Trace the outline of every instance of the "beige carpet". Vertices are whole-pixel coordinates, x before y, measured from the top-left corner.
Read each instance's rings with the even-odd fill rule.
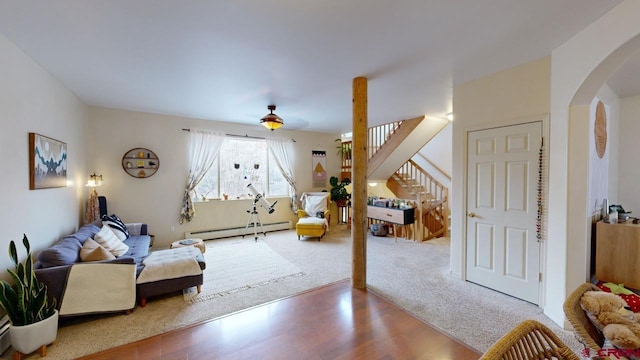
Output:
[[[224,246],[215,246],[211,244],[205,255],[206,263],[213,268],[212,271],[206,271],[200,293],[197,293],[196,288],[190,288],[184,291],[185,300],[191,303],[207,301],[220,297],[226,296],[258,287],[267,286],[280,282],[286,281],[293,277],[298,277],[306,275],[299,268],[275,252],[264,242],[240,240],[230,243],[224,242]]]
[[[369,236],[368,246],[367,282],[369,288],[421,319],[482,352],[496,340],[524,319],[535,319],[544,323],[577,351],[581,348],[570,332],[562,330],[545,316],[539,307],[471,283],[452,278],[449,274],[449,239],[439,239],[421,243],[399,239],[396,244],[393,239]],[[260,237],[257,244],[265,245],[292,268],[283,272],[304,275],[286,277],[286,279],[236,291],[207,300],[189,303],[179,294],[159,299],[151,299],[145,308],[137,308],[132,315],[110,315],[95,319],[85,318],[80,323],[61,326],[56,344],[48,348],[47,360],[70,359],[234,312],[288,296],[316,287],[350,277],[351,265],[351,245],[350,232],[343,226],[333,226],[327,237],[319,242],[314,239],[298,241],[294,230],[268,233],[266,237]],[[256,244],[253,239],[231,238],[207,241],[207,255],[228,246]],[[237,270],[237,275],[228,276],[241,278],[243,270],[231,254],[224,268],[208,263],[205,279],[217,271]],[[6,351],[2,358],[9,359],[12,352]],[[40,358],[36,353],[28,358]],[[232,289],[243,287],[230,284]],[[212,293],[224,293],[224,289]]]

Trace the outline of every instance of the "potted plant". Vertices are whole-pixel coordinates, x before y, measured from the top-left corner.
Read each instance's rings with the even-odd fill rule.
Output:
[[[8,315],[11,325],[9,332],[12,346],[18,353],[14,355],[14,359],[20,359],[22,354],[28,354],[40,348],[40,356],[46,355],[46,346],[56,340],[58,325],[58,313],[55,307],[55,302],[49,303],[47,292],[47,287],[37,279],[33,268],[33,261],[28,238],[24,234],[23,243],[28,255],[23,262],[19,262],[15,243],[12,239],[9,248],[9,257],[15,265],[15,270],[6,269],[14,282],[13,286],[6,281],[0,281],[0,305]]]
[[[330,191],[331,196],[331,200],[335,202],[337,206],[346,206],[347,202],[351,196],[347,191],[346,186],[350,184],[350,178],[345,178],[339,181],[337,177],[333,176],[330,179],[331,190]]]

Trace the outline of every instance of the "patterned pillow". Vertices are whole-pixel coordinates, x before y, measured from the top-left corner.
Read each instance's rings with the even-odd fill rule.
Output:
[[[129,231],[124,223],[117,215],[113,214],[109,216],[105,214],[102,217],[102,224],[107,225],[111,228],[117,237],[122,241],[126,240],[130,235]]]
[[[114,233],[109,226],[103,225],[100,231],[95,235],[94,240],[106,249],[116,257],[122,256],[129,250],[129,246],[120,240]]]

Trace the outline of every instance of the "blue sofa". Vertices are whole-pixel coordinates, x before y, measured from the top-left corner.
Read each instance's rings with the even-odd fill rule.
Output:
[[[34,267],[36,277],[48,287],[48,295],[50,300],[56,299],[58,311],[60,308],[61,300],[64,293],[67,278],[72,265],[82,263],[80,257],[80,251],[85,241],[100,231],[102,225],[100,221],[84,225],[74,233],[63,237],[54,245],[39,252]],[[148,256],[151,239],[148,233],[148,225],[143,223],[126,224],[131,236],[123,241],[129,248],[125,254],[113,260],[100,261],[100,263],[129,264],[137,264],[136,277],[143,269],[142,261]]]
[[[89,238],[93,238],[100,230],[102,225],[101,220],[93,223],[84,225],[72,234],[65,236],[52,246],[39,252],[34,267],[36,277],[48,287],[48,295],[50,300],[55,299],[57,309],[60,310],[61,300],[64,294],[69,273],[73,265],[81,263],[80,252],[85,241]],[[131,223],[126,225],[130,235],[124,242],[129,248],[127,252],[116,259],[100,261],[90,263],[124,264],[136,264],[136,278],[144,268],[143,261],[149,254],[151,238],[148,233],[148,226],[144,223]],[[147,283],[137,284],[135,289],[136,299],[141,306],[145,306],[147,298],[185,289],[194,286],[199,286],[203,284],[203,274],[162,280]],[[206,268],[204,257],[200,253],[196,258],[202,271]]]

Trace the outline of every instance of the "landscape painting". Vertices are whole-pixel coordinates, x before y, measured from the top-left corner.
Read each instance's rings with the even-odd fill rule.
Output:
[[[57,187],[65,187],[67,180],[67,147],[66,143],[41,135],[34,133],[29,133],[29,156],[30,178],[30,190]]]

